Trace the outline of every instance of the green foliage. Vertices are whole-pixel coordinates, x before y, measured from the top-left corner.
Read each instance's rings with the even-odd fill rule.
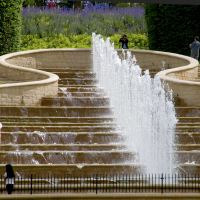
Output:
[[[173,5],[168,5],[150,4],[146,6],[146,17],[148,33],[149,41],[149,48],[151,49],[163,51],[173,52],[182,54],[189,55],[190,52],[189,45],[193,40],[195,35],[200,35],[200,25],[199,21],[200,17],[200,6]]]
[[[148,49],[148,39],[146,35],[144,34],[127,34],[129,42],[128,44],[129,48],[144,49]],[[122,35],[116,34],[110,37],[110,38],[113,43],[114,41],[115,47],[116,48],[121,48],[121,45],[119,44],[119,40],[121,36]]]
[[[130,7],[130,3],[117,3],[117,5],[115,6],[120,7]]]
[[[17,51],[18,50],[20,46],[21,30],[21,14],[22,0],[0,0],[0,55],[15,51]]]
[[[44,0],[23,0],[23,5],[24,7],[29,6],[44,6]]]
[[[40,38],[38,35],[25,35],[22,37],[22,41],[21,50],[39,49],[44,48],[90,48],[91,46],[91,35],[84,34],[80,35],[73,35],[67,36],[60,34],[56,36]],[[148,41],[146,35],[138,34],[128,34],[129,42],[129,47],[132,48],[148,49]],[[115,48],[120,48],[119,43],[119,39],[122,35],[117,34],[110,37],[111,41],[115,43]]]

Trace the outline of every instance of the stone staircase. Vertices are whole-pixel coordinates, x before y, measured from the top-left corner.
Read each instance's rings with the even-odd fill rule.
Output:
[[[97,81],[94,73],[87,69],[77,70],[62,68],[50,68],[41,70],[52,72],[60,76],[59,85],[59,91],[57,97],[47,97],[42,99],[41,106],[37,107],[11,106],[0,106],[0,120],[3,125],[1,136],[0,155],[1,164],[12,163],[18,173],[57,174],[70,173],[76,175],[90,175],[99,173],[104,174],[124,172],[136,172],[140,168],[136,165],[130,164],[130,161],[134,162],[134,154],[127,151],[123,144],[123,140],[113,118],[112,111],[109,104],[109,99],[105,95],[102,89],[96,86]]]
[[[117,128],[109,103],[109,100],[102,88],[96,86],[97,81],[94,73],[89,69],[85,68],[80,70],[76,70],[69,68],[43,68],[42,70],[54,73],[60,77],[59,84],[59,91],[57,97],[46,97],[42,99],[41,106],[33,107],[35,106],[0,106],[0,120],[3,125],[1,136],[0,155],[1,166],[0,171],[3,172],[5,163],[12,163],[18,173],[23,174],[28,173],[43,174],[61,174],[65,173],[77,175],[109,174],[124,173],[137,173],[143,167],[134,162],[135,154],[127,151],[123,141],[124,139]],[[180,105],[176,105],[177,116],[179,120],[176,129],[176,153],[179,165],[178,169],[182,172],[193,173],[200,173],[200,111],[199,107],[186,107]],[[150,73],[152,76],[158,72],[153,69]]]

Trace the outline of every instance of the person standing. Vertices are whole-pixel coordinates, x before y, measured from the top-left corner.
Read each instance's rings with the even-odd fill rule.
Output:
[[[4,175],[5,182],[6,186],[6,190],[8,194],[12,194],[14,188],[15,176],[13,168],[11,164],[8,164],[4,167],[6,167],[6,171]]]
[[[191,57],[197,59],[198,61],[199,57],[199,52],[200,46],[199,37],[197,36],[195,36],[194,40],[190,45],[191,53]]]
[[[1,142],[1,135],[2,123],[0,121],[0,144]]]
[[[128,39],[127,35],[124,34],[121,38],[120,37],[119,43],[121,43],[121,47],[124,49],[128,49]]]

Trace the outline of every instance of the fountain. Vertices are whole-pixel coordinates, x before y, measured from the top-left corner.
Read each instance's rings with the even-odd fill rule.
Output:
[[[126,143],[129,150],[138,154],[137,161],[145,167],[147,173],[171,173],[175,166],[173,153],[174,149],[173,148],[175,141],[175,127],[177,122],[174,105],[172,99],[172,92],[167,89],[161,81],[158,76],[151,78],[147,70],[143,75],[141,68],[136,63],[135,57],[128,51],[122,51],[121,55],[122,59],[121,60],[116,50],[114,50],[114,44],[111,44],[109,37],[105,42],[100,35],[93,34],[93,67],[99,82],[99,86],[104,88],[110,99],[111,106],[113,106],[114,114],[121,129],[126,139]]]
[[[19,52],[0,57],[0,70],[3,75],[17,80],[17,84],[8,85],[4,84],[0,88],[1,92],[0,119],[3,125],[1,132],[0,158],[1,162],[0,170],[3,174],[5,164],[11,162],[20,174],[28,173],[43,174],[47,173],[68,174],[85,176],[95,174],[118,174],[157,173],[170,173],[175,164],[172,159],[176,156],[178,170],[184,173],[196,173],[200,172],[199,163],[199,125],[199,107],[176,107],[177,117],[179,121],[175,128],[176,121],[174,107],[172,101],[172,92],[162,85],[158,77],[149,78],[162,69],[161,75],[166,77],[168,68],[184,66],[190,76],[198,64],[187,57],[170,53],[140,50],[122,51],[115,51],[109,40],[103,41],[99,36],[95,36],[93,53],[94,59],[94,73],[91,60],[91,49],[54,49]],[[174,91],[178,93],[180,98],[185,96],[184,88],[190,84],[180,85],[181,79],[169,84],[170,88],[175,87]],[[182,75],[185,79],[186,73],[173,73],[179,68],[171,69],[171,79]],[[34,65],[25,61],[29,58],[35,60]],[[188,103],[190,99],[197,101],[198,94],[195,98],[185,98]],[[132,54],[136,55],[140,68],[137,64]],[[175,149],[172,148],[176,134]],[[148,68],[149,72],[142,73]],[[177,83],[179,88],[176,90]]]

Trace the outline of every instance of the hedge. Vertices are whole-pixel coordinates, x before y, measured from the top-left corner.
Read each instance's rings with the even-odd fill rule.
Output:
[[[60,34],[59,35],[50,37],[47,37],[41,38],[37,35],[23,35],[22,38],[21,50],[39,49],[44,48],[90,48],[91,46],[91,35],[84,34],[78,35],[71,35],[67,36]],[[129,48],[146,49],[148,49],[148,39],[146,35],[144,34],[127,34],[129,41]],[[121,36],[122,35],[116,34],[110,37],[111,41],[115,43],[115,48],[121,48],[121,45],[119,45],[119,40]]]
[[[20,48],[21,28],[21,14],[22,0],[0,0],[0,55],[2,55],[11,52],[16,51]]]
[[[150,4],[145,6],[145,15],[147,24],[149,43],[149,48],[153,50],[157,50],[178,53],[188,55],[190,54],[189,44],[191,43],[196,35],[200,35],[200,25],[199,21],[200,17],[200,6],[175,5],[168,5]]]

